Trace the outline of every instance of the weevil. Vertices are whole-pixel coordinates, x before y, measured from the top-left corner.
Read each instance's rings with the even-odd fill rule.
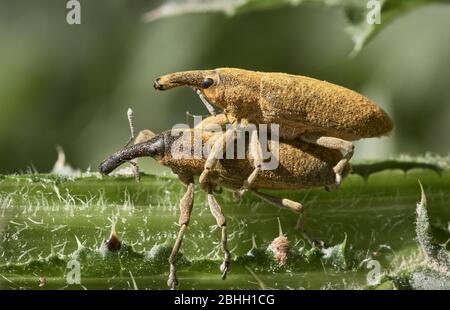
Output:
[[[258,72],[234,68],[220,68],[212,70],[201,70],[178,72],[161,76],[154,81],[154,88],[158,90],[165,90],[186,85],[194,89],[211,114],[215,114],[214,107],[222,109],[231,124],[246,126],[250,124],[278,124],[280,128],[280,138],[287,140],[300,139],[306,142],[341,151],[343,155],[342,159],[334,166],[336,177],[334,188],[338,187],[341,182],[344,167],[354,154],[354,145],[350,142],[364,138],[375,137],[386,135],[393,129],[393,123],[387,113],[369,99],[354,91],[331,83],[303,76],[280,73]],[[205,164],[205,169],[200,178],[200,182],[205,182],[210,171],[217,162],[217,152],[212,152]],[[256,166],[245,184],[244,189],[250,187],[262,167]],[[233,139],[233,135],[224,133],[224,140]],[[256,147],[257,140],[251,142]]]
[[[342,159],[342,155],[339,151],[308,143],[298,140],[287,143],[280,141],[278,145],[279,166],[273,170],[263,170],[255,181],[250,191],[259,198],[274,206],[290,210],[299,215],[296,229],[303,231],[303,207],[300,203],[284,198],[277,197],[258,191],[262,189],[288,189],[295,190],[325,186],[335,183],[335,175],[333,167]],[[201,175],[206,160],[205,156],[195,157],[192,147],[190,156],[180,155],[173,146],[180,142],[180,139],[188,139],[193,145],[196,127],[187,129],[175,129],[163,132],[159,134],[154,134],[147,130],[137,138],[134,145],[126,147],[110,156],[100,164],[99,170],[102,174],[106,175],[122,164],[136,159],[140,157],[150,156],[171,169],[188,188],[180,202],[179,232],[169,259],[170,269],[168,285],[172,290],[179,284],[176,275],[176,258],[181,246],[182,240],[190,220],[193,207],[195,183],[194,177]],[[206,188],[202,187],[207,193],[207,200],[212,214],[221,230],[221,249],[225,256],[220,268],[224,280],[231,267],[231,255],[227,246],[227,226],[226,219],[215,197],[217,185],[233,190],[237,190],[241,188],[247,176],[253,169],[253,160],[249,158],[248,149],[246,157],[242,159],[222,159],[211,169]],[[221,114],[204,120],[201,124],[222,124],[227,121],[225,115]],[[203,129],[201,137],[202,144],[208,143],[213,137],[210,131]],[[351,168],[347,163],[343,170],[343,176],[347,175]]]

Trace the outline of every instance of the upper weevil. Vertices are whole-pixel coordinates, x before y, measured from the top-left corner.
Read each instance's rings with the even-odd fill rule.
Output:
[[[187,86],[193,88],[211,113],[215,114],[213,106],[223,109],[229,122],[235,125],[260,124],[278,124],[280,128],[280,137],[285,140],[302,139],[303,141],[339,150],[343,153],[343,158],[334,168],[336,175],[336,185],[340,184],[344,167],[353,155],[354,146],[350,141],[358,140],[362,138],[376,137],[388,134],[393,128],[393,124],[390,118],[381,108],[364,96],[346,88],[325,81],[321,81],[307,77],[282,73],[271,73],[257,72],[233,68],[220,68],[212,70],[202,70],[178,72],[162,76],[154,81],[154,88],[158,90],[165,90],[181,86]],[[215,153],[211,152],[209,160],[205,163],[205,169],[200,179],[202,183],[206,181],[208,173],[216,163]],[[235,136],[225,133],[223,139],[226,143]],[[257,174],[260,167],[256,167],[253,176]],[[248,181],[247,186],[252,184]]]

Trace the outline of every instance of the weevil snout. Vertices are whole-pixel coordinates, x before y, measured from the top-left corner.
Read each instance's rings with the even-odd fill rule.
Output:
[[[108,175],[110,173],[115,169],[122,164],[131,160],[135,158],[148,156],[153,157],[159,156],[163,156],[165,151],[164,135],[158,135],[145,142],[134,145],[123,149],[117,152],[110,156],[99,165],[99,172],[104,175]]]
[[[217,83],[217,79],[214,70],[197,70],[191,71],[178,72],[165,75],[160,77],[156,79],[153,85],[156,90],[165,90],[173,88],[182,86],[186,86],[191,87],[197,89],[206,89]]]
[[[153,86],[156,90],[166,90],[159,84],[160,78],[157,78],[154,83]]]
[[[103,175],[107,175],[109,174],[116,168],[122,164],[122,161],[118,158],[113,155],[109,157],[100,164],[98,168],[100,173]]]
[[[156,79],[153,85],[156,90],[165,90],[177,87],[184,86],[190,87],[195,91],[207,108],[211,115],[216,115],[213,105],[223,109],[223,104],[220,104],[221,91],[219,75],[216,70],[196,70],[194,71],[190,71],[178,72],[162,76]]]

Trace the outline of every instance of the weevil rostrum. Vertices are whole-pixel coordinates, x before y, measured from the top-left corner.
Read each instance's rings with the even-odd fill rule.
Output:
[[[255,124],[278,124],[280,128],[280,138],[287,140],[300,139],[306,142],[341,151],[343,155],[342,159],[335,165],[334,170],[336,175],[335,188],[341,183],[343,170],[353,155],[354,145],[350,142],[364,138],[375,137],[386,135],[393,130],[393,123],[387,113],[369,99],[354,91],[331,83],[303,76],[280,73],[265,73],[233,68],[220,68],[212,70],[201,70],[178,72],[161,76],[154,81],[154,88],[158,90],[166,90],[181,86],[187,86],[193,88],[211,113],[214,113],[214,107],[222,109],[230,123],[245,126],[250,123]],[[200,183],[205,182],[211,169],[217,161],[217,152],[212,151],[205,165],[205,169],[200,178]],[[244,189],[251,187],[253,182],[262,167],[256,166],[251,176],[244,185]],[[223,140],[234,139],[232,135],[224,134]],[[249,142],[256,144],[256,140]]]
[[[296,228],[303,232],[303,208],[300,203],[287,199],[273,196],[259,191],[261,189],[288,189],[295,190],[333,185],[335,181],[335,173],[333,168],[342,158],[342,154],[338,151],[299,140],[287,142],[280,141],[278,145],[279,163],[277,169],[261,171],[258,178],[254,180],[250,192],[268,203],[278,207],[291,210],[300,216]],[[179,233],[169,259],[170,270],[168,285],[173,290],[177,285],[175,258],[180,249],[184,234],[189,223],[194,199],[194,177],[201,174],[206,161],[205,156],[199,158],[194,156],[178,156],[173,147],[179,140],[187,138],[194,143],[194,128],[188,129],[175,129],[156,134],[148,130],[142,131],[136,139],[134,145],[126,147],[110,156],[100,164],[99,171],[106,175],[122,164],[134,160],[139,157],[149,156],[155,158],[162,164],[170,167],[183,183],[187,185],[187,190],[180,202]],[[246,150],[246,157],[242,159],[228,159],[220,160],[211,170],[206,186],[202,187],[207,193],[207,199],[211,212],[222,232],[221,237],[221,248],[224,254],[224,260],[220,268],[224,280],[231,266],[231,256],[227,246],[226,219],[215,197],[215,187],[220,186],[235,190],[239,190],[254,167],[253,160],[249,158],[249,150]],[[227,122],[225,115],[222,114],[205,119],[201,124],[222,124]],[[204,145],[214,138],[211,132],[203,128],[201,138]],[[346,163],[343,169],[343,177],[350,172],[350,165]]]

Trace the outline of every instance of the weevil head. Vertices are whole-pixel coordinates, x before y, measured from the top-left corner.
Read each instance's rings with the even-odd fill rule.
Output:
[[[164,138],[164,134],[159,134],[149,140],[142,143],[136,144],[129,147],[123,149],[115,153],[110,156],[99,165],[99,173],[106,175],[110,173],[115,169],[122,164],[131,160],[135,158],[148,156],[153,157],[160,157],[164,156],[165,151]]]
[[[154,85],[155,90],[166,90],[182,86],[186,86],[191,87],[197,89],[205,89],[210,88],[217,79],[217,75],[215,70],[195,70],[191,71],[187,71],[177,72],[165,75],[160,77],[155,80]]]
[[[211,112],[209,105],[226,110],[241,105],[258,102],[260,90],[260,73],[241,69],[229,68],[220,68],[212,70],[184,71],[170,74],[157,78],[154,83],[154,88],[158,90],[165,90],[181,86],[187,86],[194,89]]]

